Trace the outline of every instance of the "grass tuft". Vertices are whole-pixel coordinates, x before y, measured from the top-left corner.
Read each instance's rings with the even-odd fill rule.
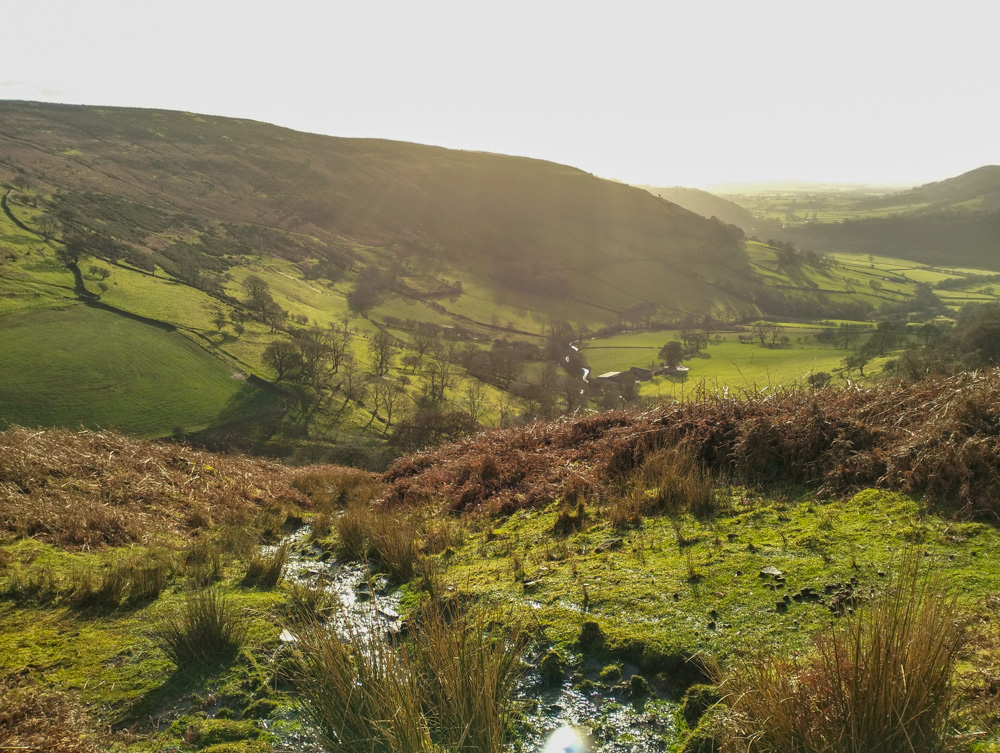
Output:
[[[273,588],[279,583],[282,577],[284,568],[288,558],[288,544],[285,543],[270,551],[259,550],[252,555],[247,565],[247,569],[242,580],[243,585],[252,587]]]
[[[411,648],[395,640],[384,641],[367,634],[349,631],[344,641],[316,623],[298,632],[301,650],[297,660],[297,682],[304,714],[320,733],[321,740],[329,749],[349,753],[429,753],[436,750],[500,753],[510,742],[513,689],[525,640],[523,630],[500,631],[492,615],[484,612],[476,615],[447,613],[431,602],[421,610],[421,620]]]
[[[786,660],[767,655],[734,665],[725,673],[716,672],[728,706],[731,738],[738,749],[773,753],[845,751],[880,753],[937,751],[945,749],[954,698],[953,674],[964,636],[964,625],[955,600],[946,596],[940,575],[920,575],[917,557],[911,553],[902,562],[901,570],[888,590],[867,607],[820,635],[812,656]]]
[[[180,670],[186,670],[224,662],[233,658],[245,643],[248,628],[246,619],[239,609],[215,589],[208,589],[188,596],[182,608],[165,618],[152,635],[160,647]]]

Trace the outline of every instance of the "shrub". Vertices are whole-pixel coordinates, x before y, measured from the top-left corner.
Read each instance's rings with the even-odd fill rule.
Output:
[[[244,644],[247,634],[247,621],[240,611],[225,597],[215,589],[209,589],[188,596],[183,607],[168,617],[154,630],[153,638],[180,670],[223,662],[233,658]]]
[[[741,748],[750,751],[864,751],[872,753],[894,753],[898,751],[937,751],[944,748],[953,698],[952,675],[965,631],[954,599],[946,597],[939,575],[919,576],[916,556],[908,555],[892,585],[866,609],[858,612],[819,636],[813,656],[788,661],[765,655],[743,663],[718,676],[730,711],[730,734]]]

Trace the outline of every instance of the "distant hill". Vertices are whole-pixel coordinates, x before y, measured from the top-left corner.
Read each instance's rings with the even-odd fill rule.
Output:
[[[842,222],[817,222],[784,228],[777,237],[815,251],[851,251],[903,258],[926,263],[956,266],[969,266],[1000,270],[1000,167],[991,164],[950,179],[931,183],[899,193],[861,200],[844,212],[857,211],[868,216],[863,219],[847,219]]]
[[[164,111],[0,102],[0,183],[12,183],[24,176],[51,194],[64,225],[98,232],[149,256],[169,271],[184,275],[186,266],[222,270],[238,263],[240,254],[274,255],[297,263],[327,261],[357,272],[358,264],[446,264],[452,274],[528,295],[543,312],[551,296],[575,298],[616,312],[638,304],[670,302],[674,307],[699,263],[742,263],[740,242],[728,229],[636,188],[599,179],[578,169],[537,160],[379,140],[338,138],[302,133],[257,122]],[[709,310],[719,302],[703,290],[697,299],[685,299],[681,308]],[[639,293],[626,284],[634,266],[645,284]]]
[[[708,192],[702,190],[677,186],[673,187],[658,187],[645,185],[640,187],[655,195],[674,203],[704,217],[717,217],[725,223],[736,225],[748,233],[753,232],[755,221],[751,213],[737,204]]]
[[[946,210],[983,210],[988,211],[1000,209],[1000,166],[988,165],[973,170],[953,178],[930,183],[902,192],[863,202],[859,205],[864,208],[881,206],[892,207],[903,207],[903,211],[913,211],[932,212]]]

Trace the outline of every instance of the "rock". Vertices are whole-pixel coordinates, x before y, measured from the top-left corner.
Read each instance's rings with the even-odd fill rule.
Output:
[[[288,643],[297,642],[297,637],[287,629],[283,629],[278,639],[284,643]]]
[[[761,578],[765,578],[770,577],[777,578],[782,576],[782,572],[773,566],[769,565],[761,569],[759,574]]]
[[[382,607],[377,611],[384,617],[389,620],[394,621],[399,619],[400,615],[396,611],[389,607]]]

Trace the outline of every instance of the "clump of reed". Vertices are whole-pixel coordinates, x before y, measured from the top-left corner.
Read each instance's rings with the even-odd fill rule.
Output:
[[[322,741],[329,749],[351,753],[379,751],[398,753],[430,753],[442,750],[476,753],[500,753],[509,744],[513,707],[513,688],[525,642],[524,633],[519,627],[503,630],[492,613],[450,613],[438,604],[430,601],[420,613],[412,644],[350,631],[342,639],[317,625],[297,631],[300,649],[297,660],[296,676],[304,714],[320,733]]]
[[[920,575],[915,555],[907,556],[889,589],[869,605],[821,634],[811,656],[783,660],[769,654],[733,664],[726,672],[715,671],[726,702],[730,743],[741,750],[764,753],[864,751],[874,753],[942,751],[948,744],[949,721],[955,696],[954,670],[966,631],[955,599],[947,596],[940,575]]]
[[[413,575],[419,552],[418,542],[420,525],[416,518],[401,511],[377,511],[365,504],[351,504],[334,520],[333,527],[337,532],[339,546],[343,555],[351,559],[376,562],[393,580],[402,581],[409,580]]]
[[[284,568],[287,562],[289,545],[285,543],[277,547],[267,550],[259,549],[252,554],[247,564],[246,570],[242,580],[244,586],[267,588],[274,588],[280,581],[283,575]]]
[[[154,640],[180,670],[187,670],[223,662],[234,658],[247,640],[248,622],[242,611],[216,589],[211,588],[190,594],[181,607],[163,619],[153,632]]]

